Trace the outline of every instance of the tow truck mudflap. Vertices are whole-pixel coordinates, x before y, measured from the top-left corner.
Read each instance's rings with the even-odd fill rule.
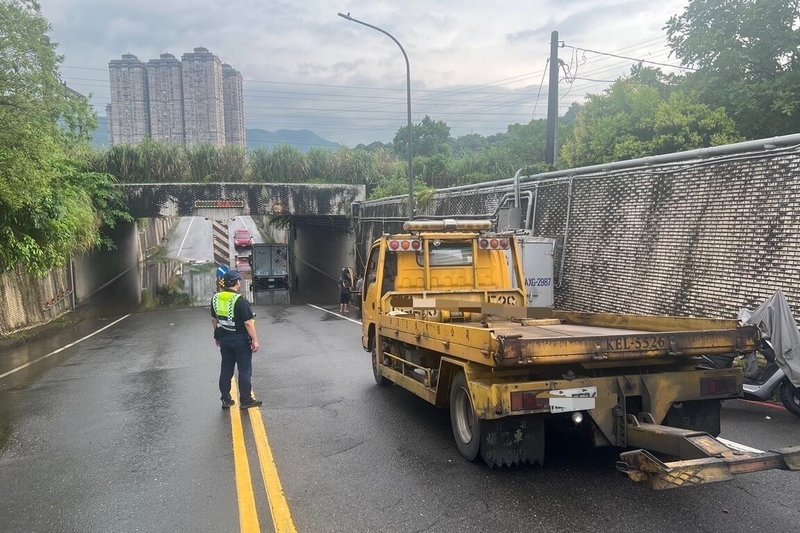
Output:
[[[629,414],[627,422],[629,445],[646,447],[655,451],[679,457],[681,460],[665,463],[645,448],[622,453],[616,467],[635,481],[646,482],[652,490],[661,490],[712,483],[732,479],[734,475],[767,470],[778,469],[795,471],[800,470],[800,446],[784,448],[767,452],[758,452],[737,450],[719,441],[707,433],[654,424],[646,412],[637,418]]]

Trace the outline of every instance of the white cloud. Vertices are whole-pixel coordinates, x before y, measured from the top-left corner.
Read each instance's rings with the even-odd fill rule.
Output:
[[[550,31],[559,30],[559,38],[572,46],[671,63],[662,28],[669,16],[681,12],[687,0],[646,1],[642,0],[540,0],[536,1],[420,0],[401,2],[343,0],[338,3],[321,0],[298,2],[259,0],[139,0],[122,3],[99,0],[64,0],[43,2],[43,10],[53,26],[53,35],[65,57],[64,79],[81,92],[90,93],[101,114],[108,100],[107,61],[131,52],[145,60],[167,51],[177,56],[197,46],[204,46],[241,71],[245,79],[247,125],[269,130],[309,128],[326,138],[352,145],[360,142],[389,141],[406,120],[405,63],[398,47],[384,35],[336,16],[339,10],[392,33],[404,47],[411,63],[413,121],[419,121],[426,114],[449,123],[454,135],[476,132],[486,135],[505,130],[507,123],[530,121],[549,49]],[[594,79],[614,79],[627,69],[631,62],[588,53],[574,55],[571,48],[561,48],[560,57],[578,69],[578,76]],[[586,92],[600,92],[607,84],[576,80],[571,89],[562,82],[560,107],[567,108],[571,101],[581,101]],[[546,85],[535,114],[541,118],[546,107]]]

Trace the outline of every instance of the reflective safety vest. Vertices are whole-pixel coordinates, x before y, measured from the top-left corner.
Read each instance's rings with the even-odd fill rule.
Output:
[[[236,332],[234,312],[235,304],[242,295],[238,293],[230,291],[224,291],[214,294],[212,300],[212,306],[220,326],[227,331]]]

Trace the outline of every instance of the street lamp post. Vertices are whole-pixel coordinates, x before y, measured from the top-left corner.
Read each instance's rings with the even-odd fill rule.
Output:
[[[407,83],[407,155],[408,177],[408,192],[407,214],[409,218],[414,218],[413,172],[412,131],[411,110],[410,66],[407,54],[398,40],[388,32],[380,28],[354,18],[348,14],[338,13],[339,16],[345,19],[365,26],[380,32],[387,36],[398,45],[404,57],[406,65]]]

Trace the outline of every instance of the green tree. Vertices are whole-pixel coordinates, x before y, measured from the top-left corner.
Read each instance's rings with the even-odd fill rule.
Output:
[[[481,153],[487,148],[489,143],[486,138],[479,134],[475,133],[471,133],[454,139],[452,143],[452,152],[454,157],[461,158],[473,154]]]
[[[362,143],[356,145],[355,149],[361,149],[365,150],[369,152],[374,152],[380,150],[384,150],[388,149],[391,150],[393,146],[392,144],[386,144],[382,142],[378,141],[374,141],[366,146]]]
[[[590,95],[586,104],[577,117],[572,137],[566,142],[561,151],[564,165],[574,167],[623,160],[708,146],[723,144],[740,140],[732,121],[721,109],[713,109],[696,101],[688,94],[671,90],[664,84],[642,83],[642,74],[640,70],[630,77],[621,78],[601,95]]]
[[[437,188],[442,188],[450,186],[452,182],[448,169],[450,161],[450,158],[443,154],[438,154],[431,156],[419,156],[414,159],[414,167],[415,175],[421,177],[422,181],[429,186]]]
[[[648,146],[648,152],[655,154],[670,153],[693,148],[722,145],[741,140],[733,122],[726,114],[723,108],[711,109],[704,104],[699,103],[685,93],[675,92],[657,107],[654,120],[654,135]]]
[[[88,156],[82,147],[97,124],[87,99],[66,88],[59,78],[58,67],[62,59],[56,52],[56,45],[47,37],[50,27],[34,0],[1,0],[0,5],[0,151],[0,270],[9,270],[22,265],[32,272],[42,274],[64,263],[70,253],[82,252],[104,243],[100,230],[104,223],[114,224],[122,214],[118,210],[110,176],[88,171]]]
[[[527,124],[513,124],[508,126],[507,135],[502,145],[508,151],[508,155],[512,160],[514,164],[517,168],[542,162],[545,160],[547,121],[540,119],[533,120]]]
[[[408,195],[408,191],[409,183],[407,177],[403,176],[391,176],[381,181],[373,191],[369,198],[370,200],[394,196],[401,196]],[[429,198],[431,194],[432,190],[428,187],[419,178],[415,178],[413,186],[414,196],[418,203],[419,197]]]
[[[419,124],[412,124],[413,155],[426,156],[428,157],[442,153],[447,154],[450,150],[450,129],[445,122],[431,119],[427,114]],[[403,126],[396,132],[393,142],[395,153],[400,157],[404,157],[407,153],[408,126]]]
[[[723,107],[734,120],[739,131],[749,138],[761,138],[797,132],[800,121],[800,0],[690,0],[682,14],[671,17],[665,26],[670,47],[685,66],[697,67],[697,71],[686,76],[685,87],[697,94],[701,101],[712,107]]]

